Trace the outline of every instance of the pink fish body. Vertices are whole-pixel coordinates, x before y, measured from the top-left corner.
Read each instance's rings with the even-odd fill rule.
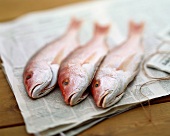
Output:
[[[142,34],[144,26],[143,22],[140,24],[136,24],[132,22],[130,22],[129,27],[130,28],[129,32],[129,36],[126,42],[125,42],[121,45],[117,47],[112,49],[106,57],[97,71],[91,85],[91,91],[95,102],[98,107],[101,107],[106,108],[113,105],[121,99],[128,84],[133,80],[136,75],[141,61],[144,53],[142,41]]]
[[[61,37],[48,44],[37,52],[28,62],[25,68],[23,75],[23,77],[25,88],[28,94],[31,98],[38,98],[43,96],[50,92],[55,86],[57,82],[57,76],[59,68],[60,65],[62,60],[70,53],[78,47],[79,45],[77,38],[78,32],[80,28],[81,22],[81,21],[74,19],[73,18],[70,24],[70,25],[64,35]]]
[[[109,29],[109,26],[101,26],[97,24],[95,26],[95,30],[93,38],[85,45],[77,49],[72,53],[63,61],[59,70],[58,78],[58,82],[60,89],[62,92],[65,102],[71,106],[76,104],[83,100],[87,97],[89,92],[86,90],[87,88],[90,84],[99,65],[104,57],[107,53],[108,52],[108,48],[105,41],[106,35]]]

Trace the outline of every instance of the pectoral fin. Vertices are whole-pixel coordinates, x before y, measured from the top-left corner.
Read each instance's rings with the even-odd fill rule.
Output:
[[[90,63],[95,63],[95,62],[97,58],[96,55],[98,54],[95,52],[93,53],[85,59],[83,63],[82,64],[82,65]]]
[[[125,58],[117,69],[117,70],[121,70],[126,71],[129,69],[130,62],[131,64],[135,55],[135,53],[134,53]]]
[[[53,64],[60,64],[61,62],[64,58],[64,53],[65,49],[63,47],[62,49],[55,57],[52,63]]]

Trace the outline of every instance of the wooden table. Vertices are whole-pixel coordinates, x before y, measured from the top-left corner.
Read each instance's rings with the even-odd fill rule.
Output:
[[[80,134],[80,136],[144,136],[142,135],[149,136],[170,136],[170,96],[165,97],[161,98],[151,101],[151,122],[147,117],[143,109],[139,105],[139,107],[119,115],[106,120]],[[14,96],[6,80],[1,68],[0,69],[0,136],[7,136],[11,135],[22,136],[29,136],[26,131],[24,122]],[[28,12],[38,10],[42,10],[51,8],[75,2],[78,2],[78,0],[65,0],[59,1],[61,0],[0,0],[0,21],[8,21]],[[145,106],[146,110],[149,111],[148,106]]]

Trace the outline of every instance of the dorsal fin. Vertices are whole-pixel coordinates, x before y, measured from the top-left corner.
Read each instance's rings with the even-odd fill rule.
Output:
[[[125,71],[128,70],[129,65],[132,61],[135,55],[135,53],[132,54],[125,58],[117,69],[117,70],[121,70]]]

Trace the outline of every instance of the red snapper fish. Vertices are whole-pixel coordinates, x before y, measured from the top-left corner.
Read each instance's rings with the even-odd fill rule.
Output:
[[[28,94],[31,98],[38,98],[43,96],[50,92],[55,86],[57,82],[57,76],[60,64],[64,58],[79,46],[78,39],[77,41],[78,32],[80,28],[81,24],[81,20],[72,19],[70,24],[67,30],[64,35],[59,38],[48,44],[37,52],[28,62],[25,68],[23,75],[23,77],[25,88]]]
[[[136,24],[134,22],[130,22],[129,25],[129,33],[128,38],[123,44],[112,49],[106,57],[97,71],[91,85],[91,91],[95,102],[98,107],[106,108],[111,106],[120,100],[124,94],[124,92],[127,86],[134,78],[137,74],[139,69],[139,65],[142,59],[144,52],[144,50],[142,42],[142,35],[144,27],[144,23]]]
[[[108,51],[108,46],[105,41],[106,37],[107,32],[108,34],[109,29],[109,25],[102,26],[98,24],[95,25],[94,35],[92,39],[84,46],[80,47],[77,49],[66,58],[62,63],[59,70],[58,79],[58,83],[63,96],[66,103],[67,104],[72,106],[80,102],[85,99],[88,95],[89,93],[86,89],[90,84],[99,65],[107,53]]]

